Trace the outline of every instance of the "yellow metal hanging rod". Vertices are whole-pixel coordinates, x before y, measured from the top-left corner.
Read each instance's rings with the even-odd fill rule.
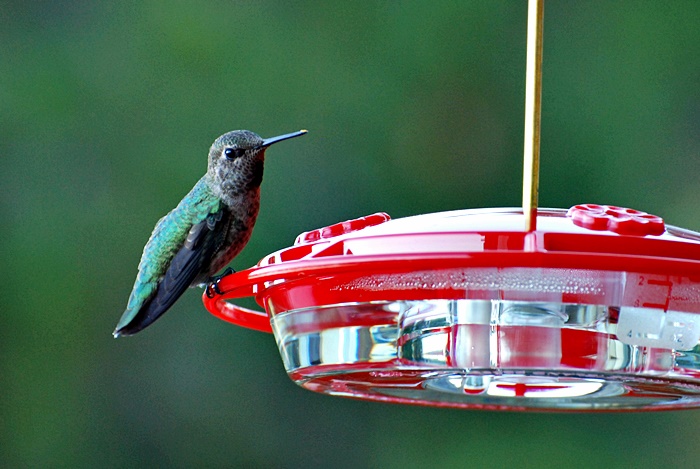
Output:
[[[526,231],[536,231],[539,182],[540,136],[541,104],[542,58],[543,23],[544,0],[529,0],[528,7],[526,86],[524,138],[523,196],[522,202]]]

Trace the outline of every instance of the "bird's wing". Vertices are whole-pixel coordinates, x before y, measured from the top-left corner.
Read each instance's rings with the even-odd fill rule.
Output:
[[[131,335],[147,327],[167,311],[184,292],[201,274],[203,270],[207,270],[208,265],[216,250],[222,245],[230,218],[227,210],[221,210],[214,214],[211,214],[203,221],[193,226],[187,235],[185,242],[173,258],[167,270],[156,286],[155,291],[130,320],[115,331],[119,335]]]
[[[223,209],[218,198],[210,197],[207,186],[201,180],[181,204],[158,222],[143,252],[138,273],[127,307],[120,320],[115,331],[115,336],[133,334],[143,329],[164,313],[191,284],[211,255],[223,242],[229,221],[228,211]]]

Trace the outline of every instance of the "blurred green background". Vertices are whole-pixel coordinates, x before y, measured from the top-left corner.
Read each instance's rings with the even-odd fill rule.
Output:
[[[110,336],[130,293],[142,248],[157,219],[173,207],[205,171],[207,148],[219,134],[244,127],[267,137],[308,127],[309,135],[268,152],[261,213],[252,241],[232,266],[240,270],[292,242],[299,232],[379,211],[398,217],[434,211],[520,204],[523,136],[526,1],[344,2],[226,1],[50,2],[5,1],[0,8],[0,213],[3,226],[0,349],[0,464],[4,467],[77,466],[81,467],[172,466],[320,467],[503,466],[697,466],[700,411],[609,415],[522,414],[436,409],[362,402],[318,395],[298,388],[286,377],[272,336],[227,325],[205,312],[198,291],[189,291],[163,319],[137,337],[115,340]],[[577,203],[607,203],[633,207],[663,216],[669,223],[700,230],[700,1],[549,1],[545,7],[541,205],[566,208]]]

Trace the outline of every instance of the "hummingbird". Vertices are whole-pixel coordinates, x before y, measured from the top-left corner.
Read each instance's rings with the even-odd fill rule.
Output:
[[[113,334],[116,337],[133,335],[151,324],[169,309],[188,287],[211,285],[215,290],[221,277],[213,276],[240,253],[249,240],[259,211],[265,152],[268,147],[278,142],[304,135],[307,131],[303,130],[266,139],[249,130],[236,130],[224,134],[216,139],[209,150],[207,172],[175,208],[158,221],[144,249],[138,268],[138,273],[125,310]]]

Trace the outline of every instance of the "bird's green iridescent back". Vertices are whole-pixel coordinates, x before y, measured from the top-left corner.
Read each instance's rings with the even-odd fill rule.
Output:
[[[139,272],[128,302],[127,308],[119,322],[118,329],[131,322],[141,307],[155,292],[159,282],[167,270],[173,258],[183,245],[191,228],[198,223],[206,219],[209,214],[216,213],[220,210],[222,204],[219,198],[214,195],[203,176],[177,207],[159,220],[144,249],[138,268]]]

